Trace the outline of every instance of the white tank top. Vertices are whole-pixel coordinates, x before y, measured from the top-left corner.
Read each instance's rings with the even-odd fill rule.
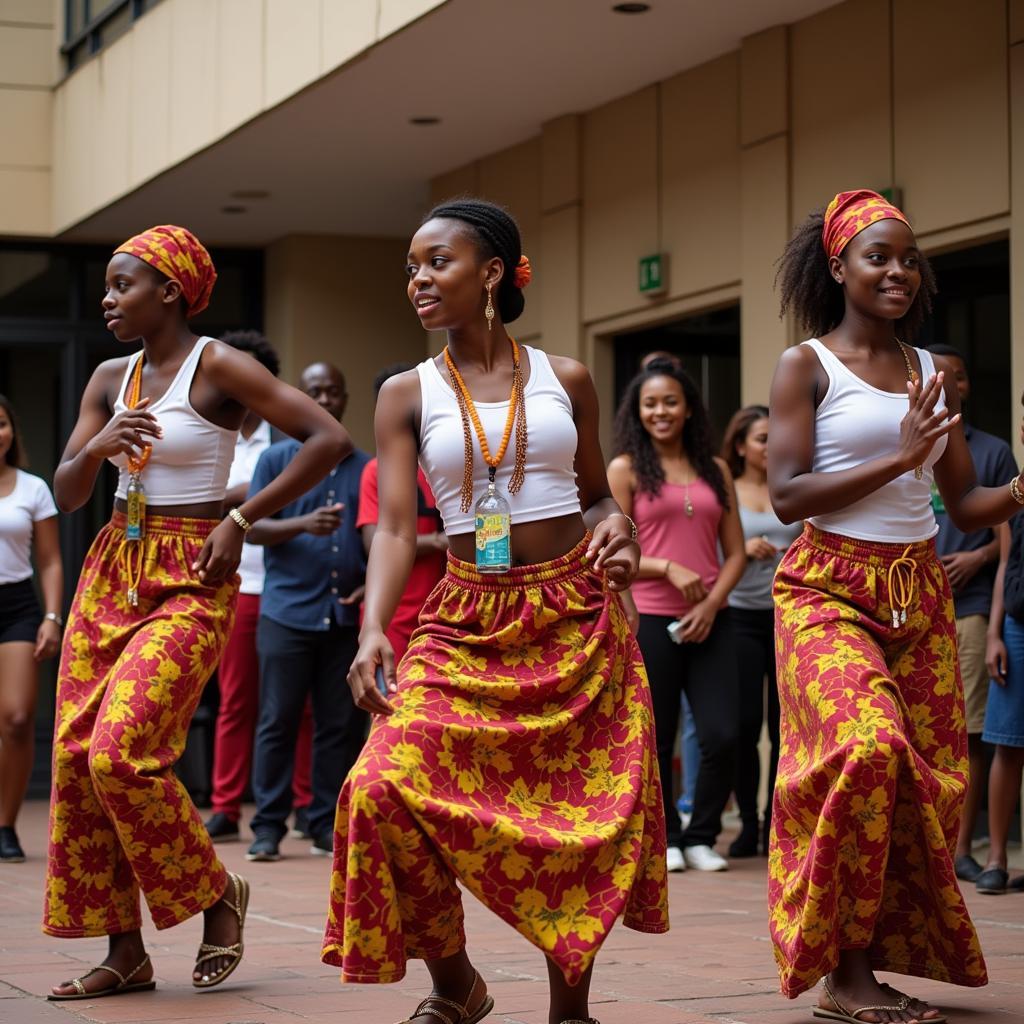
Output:
[[[899,445],[900,423],[908,411],[908,395],[904,392],[892,393],[875,388],[856,375],[816,338],[803,343],[814,349],[829,379],[829,387],[816,412],[813,472],[839,472],[895,452]],[[860,500],[836,512],[807,518],[810,523],[822,530],[862,540],[893,543],[908,543],[933,537],[938,529],[930,501],[934,466],[946,449],[945,435],[933,447],[923,466],[922,479],[917,480],[913,468]],[[925,381],[936,371],[930,353],[916,348]],[[940,395],[936,408],[945,409],[944,395]]]
[[[529,361],[529,376],[524,390],[528,439],[525,480],[517,495],[507,493],[514,462],[514,436],[496,475],[496,488],[509,501],[513,525],[581,512],[574,465],[578,440],[571,401],[541,350],[523,345]],[[420,460],[449,536],[471,532],[474,528],[473,510],[465,514],[460,508],[465,452],[463,427],[456,395],[432,358],[417,365],[421,393]],[[496,451],[505,427],[509,403],[503,402],[474,402],[492,451]],[[487,488],[488,472],[474,431],[474,480],[473,505]]]
[[[181,505],[223,501],[238,431],[217,426],[203,417],[192,407],[189,396],[194,375],[202,353],[211,338],[203,337],[197,341],[164,394],[146,408],[156,417],[163,432],[163,438],[153,440],[153,451],[141,477],[148,505]],[[131,375],[143,352],[138,352],[130,359],[114,405],[115,414],[126,409],[125,395]],[[120,471],[116,497],[125,499],[128,484],[127,457],[122,453],[109,459]]]

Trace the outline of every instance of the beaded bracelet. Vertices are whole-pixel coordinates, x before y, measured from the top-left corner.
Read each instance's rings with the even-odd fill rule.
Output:
[[[229,510],[228,515],[246,534],[252,529],[252,525],[242,514],[237,507]]]

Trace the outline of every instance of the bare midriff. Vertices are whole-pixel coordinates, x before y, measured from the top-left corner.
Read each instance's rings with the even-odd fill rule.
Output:
[[[574,514],[536,521],[512,526],[511,537],[512,563],[518,566],[535,564],[550,561],[564,555],[579,543],[587,533],[581,513]],[[473,532],[449,537],[449,546],[456,558],[471,563],[475,561],[475,540]]]
[[[220,520],[224,515],[223,503],[216,501],[182,505],[155,505],[148,502],[146,508],[147,514],[172,517]],[[114,505],[115,511],[127,513],[127,505],[124,499],[115,498]]]

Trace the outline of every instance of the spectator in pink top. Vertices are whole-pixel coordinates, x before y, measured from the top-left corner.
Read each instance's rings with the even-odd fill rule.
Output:
[[[738,722],[738,670],[727,597],[747,565],[743,535],[732,478],[726,463],[713,455],[709,418],[693,381],[676,360],[655,358],[629,384],[616,416],[615,435],[619,452],[607,469],[613,496],[636,523],[643,558],[631,591],[639,613],[638,639],[647,667],[652,693],[668,835],[668,870],[724,870],[729,865],[713,848],[721,827],[721,815],[732,789]],[[672,798],[671,771],[680,711],[680,690],[685,692],[694,716],[701,753],[692,817],[685,831]]]

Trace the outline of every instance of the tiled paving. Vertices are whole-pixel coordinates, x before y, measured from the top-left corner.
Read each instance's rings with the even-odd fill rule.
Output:
[[[307,855],[308,844],[289,839],[282,847],[288,857],[277,864],[246,864],[244,842],[220,847],[227,865],[246,874],[253,888],[246,938],[246,959],[224,987],[203,994],[190,988],[190,967],[202,928],[199,919],[160,933],[147,928],[146,937],[159,980],[157,991],[92,1001],[52,1004],[41,999],[50,986],[101,960],[105,946],[101,940],[60,941],[39,932],[46,808],[35,802],[28,805],[18,828],[31,859],[24,865],[0,866],[0,1024],[130,1024],[300,1024],[305,1021],[338,1024],[387,1024],[404,1018],[429,987],[425,970],[415,962],[403,983],[389,986],[340,986],[335,971],[318,961],[330,862]],[[795,1024],[810,1020],[811,995],[789,1002],[780,997],[765,928],[765,860],[737,861],[728,873],[671,875],[672,932],[665,936],[649,936],[618,927],[605,945],[595,977],[591,1012],[604,1024],[756,1024]],[[976,991],[917,981],[908,988],[946,1008],[952,1024],[1007,1024],[1024,1020],[1024,895],[985,897],[970,892],[967,897],[980,929],[993,983]],[[488,1024],[547,1024],[544,968],[540,955],[507,926],[466,897],[471,952],[497,1002]]]

